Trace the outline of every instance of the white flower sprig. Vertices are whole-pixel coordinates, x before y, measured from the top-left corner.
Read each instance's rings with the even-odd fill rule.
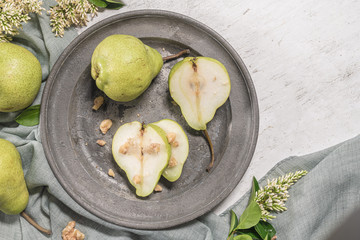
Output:
[[[256,193],[255,200],[258,204],[262,212],[261,220],[265,221],[270,220],[275,218],[275,216],[271,215],[269,211],[281,212],[287,210],[285,203],[289,197],[287,189],[302,177],[309,173],[305,170],[297,171],[294,173],[289,173],[284,176],[267,181],[267,185],[263,188],[261,187]]]
[[[22,24],[27,22],[30,18],[29,13],[34,13],[41,14],[41,10],[46,10],[40,6],[42,6],[42,1],[34,0],[0,0],[0,42],[8,42],[12,40],[12,36],[19,34],[19,29],[22,29]]]
[[[72,25],[79,26],[86,26],[87,22],[88,22],[88,18],[87,14],[91,14],[92,18],[96,16],[98,8],[87,0],[56,0],[58,5],[51,7],[48,13],[50,16],[50,25],[52,26],[52,30],[56,36],[64,37],[64,30]]]

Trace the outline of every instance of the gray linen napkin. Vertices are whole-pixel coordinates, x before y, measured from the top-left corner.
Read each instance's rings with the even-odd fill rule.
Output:
[[[63,189],[54,176],[46,160],[40,139],[38,126],[28,127],[20,126],[13,121],[18,113],[0,113],[0,137],[8,140],[15,144],[21,155],[26,180],[30,194],[30,199],[26,211],[30,215],[41,225],[54,231],[51,237],[43,235],[18,216],[10,216],[0,213],[0,240],[16,239],[61,239],[61,232],[70,220],[76,220],[76,227],[86,235],[86,239],[151,239],[158,240],[179,239],[199,240],[226,239],[229,226],[229,215],[227,210],[220,216],[209,213],[190,222],[170,229],[154,231],[137,230],[121,227],[104,221],[88,212],[76,203]],[[278,215],[272,222],[278,232],[278,239],[288,240],[307,239],[325,239],[338,224],[360,204],[360,136],[343,143],[316,153],[299,157],[289,157],[278,164],[259,181],[260,185],[264,185],[267,178],[272,178],[302,169],[310,172],[289,190],[290,198],[287,203],[288,210]],[[13,42],[25,47],[34,53],[42,64],[44,82],[51,68],[63,50],[77,34],[74,30],[67,31],[64,38],[55,38],[49,25],[49,18],[44,14],[39,17],[34,16],[30,22],[24,25],[24,30]],[[239,215],[245,209],[249,196],[248,192],[231,208]],[[34,104],[40,104],[43,85],[41,90]],[[47,8],[50,3],[45,1]]]

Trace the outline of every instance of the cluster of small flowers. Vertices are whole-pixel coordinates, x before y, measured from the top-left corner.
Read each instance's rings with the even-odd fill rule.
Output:
[[[51,7],[48,12],[50,15],[50,25],[52,26],[52,30],[55,34],[57,36],[63,37],[65,28],[72,26],[70,25],[81,26],[85,26],[88,21],[87,14],[90,13],[92,18],[97,15],[97,7],[91,3],[88,2],[88,0],[56,0],[58,5]]]
[[[271,211],[281,212],[286,210],[285,203],[289,197],[287,189],[302,177],[307,174],[307,171],[303,170],[301,171],[297,171],[294,173],[289,173],[284,176],[267,181],[267,185],[263,188],[260,188],[256,193],[255,201],[258,203],[262,211],[262,217],[261,217],[263,221],[270,220],[275,218],[275,216],[271,215],[270,212]]]
[[[8,42],[12,40],[12,36],[19,34],[19,31],[22,27],[22,23],[26,23],[30,18],[29,13],[34,13],[41,14],[41,11],[45,9],[41,7],[43,2],[37,0],[0,0],[0,42]]]

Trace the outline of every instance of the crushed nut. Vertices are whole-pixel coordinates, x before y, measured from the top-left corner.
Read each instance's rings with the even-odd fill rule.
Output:
[[[94,104],[92,108],[92,109],[96,111],[101,107],[104,102],[104,100],[103,96],[99,96],[94,99]]]
[[[170,144],[174,142],[176,138],[176,134],[172,132],[171,132],[167,134],[167,137],[168,141]]]
[[[172,147],[178,147],[179,145],[178,141],[173,141],[171,144]]]
[[[163,189],[158,183],[155,187],[154,191],[157,192],[162,192]]]
[[[104,146],[106,143],[106,141],[102,140],[97,140],[96,143],[100,146]]]
[[[139,175],[135,175],[133,178],[133,182],[136,184],[140,184],[142,180],[141,176]]]
[[[112,121],[110,119],[106,119],[102,121],[100,125],[100,129],[103,134],[106,134],[109,129],[110,129],[112,125]]]
[[[114,178],[115,176],[115,174],[113,170],[111,169],[108,170],[108,175]]]
[[[176,166],[178,164],[176,159],[173,157],[171,157],[168,164],[168,168],[169,166],[170,168]]]
[[[83,240],[85,237],[85,235],[79,231],[80,230],[75,229],[75,221],[70,221],[66,227],[62,230],[62,239],[65,240]]]
[[[149,154],[158,153],[160,150],[160,144],[158,143],[151,143],[150,146],[149,146],[143,151]]]
[[[128,152],[130,145],[131,144],[127,141],[126,143],[120,146],[119,151],[121,154],[126,154]]]

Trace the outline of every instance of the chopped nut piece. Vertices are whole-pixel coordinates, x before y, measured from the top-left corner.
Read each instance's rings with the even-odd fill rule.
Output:
[[[163,189],[158,183],[155,187],[154,191],[157,192],[162,192]]]
[[[150,154],[154,153],[158,153],[160,150],[160,144],[158,143],[151,143],[150,146],[149,146],[143,151]]]
[[[102,140],[97,140],[96,143],[100,146],[104,146],[106,143],[106,141]]]
[[[169,168],[176,166],[178,164],[176,159],[173,157],[171,157],[169,161],[168,167],[171,167]]]
[[[62,230],[62,239],[65,240],[83,240],[85,237],[85,235],[79,231],[80,230],[75,229],[75,221],[70,221],[66,227]]]
[[[142,180],[141,176],[137,175],[136,174],[133,178],[133,182],[136,184],[140,184]]]
[[[126,143],[120,146],[119,151],[120,153],[125,154],[128,152],[130,146],[129,142],[126,142]]]
[[[171,145],[172,141],[173,143],[176,138],[176,134],[172,132],[171,132],[167,134],[167,138],[169,143],[170,143]]]
[[[104,102],[104,100],[103,96],[99,96],[94,99],[94,104],[92,108],[92,109],[96,111],[101,107]]]
[[[100,125],[100,129],[103,134],[106,134],[109,129],[110,129],[112,125],[112,121],[110,119],[106,119],[102,121]]]
[[[171,146],[174,147],[178,147],[179,145],[178,141],[175,141],[171,143]]]
[[[137,114],[137,117],[140,117],[140,114]]]
[[[113,170],[111,169],[108,170],[108,175],[114,178],[115,176],[115,174]]]

